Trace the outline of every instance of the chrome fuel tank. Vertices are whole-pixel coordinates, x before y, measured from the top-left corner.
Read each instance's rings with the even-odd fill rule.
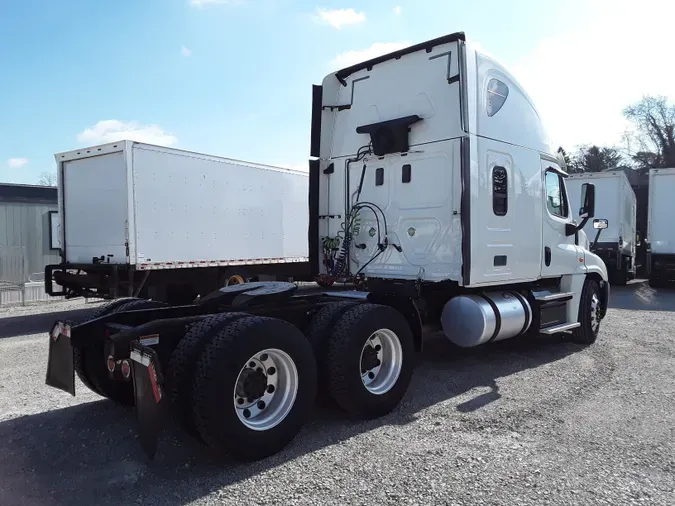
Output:
[[[490,292],[479,294],[462,295],[451,298],[444,306],[441,317],[441,324],[444,332],[451,342],[462,347],[472,347],[491,342],[510,338],[523,333],[528,330],[532,322],[532,311],[527,299],[517,292]]]

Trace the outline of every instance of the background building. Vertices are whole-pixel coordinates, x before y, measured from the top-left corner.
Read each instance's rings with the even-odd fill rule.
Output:
[[[10,184],[0,184],[0,304],[12,303],[25,301],[44,300],[48,298],[44,293],[44,267],[49,263],[59,263],[58,238],[57,191],[56,187]]]

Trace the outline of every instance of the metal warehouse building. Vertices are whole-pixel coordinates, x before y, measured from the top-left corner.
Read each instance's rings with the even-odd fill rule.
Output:
[[[57,188],[53,187],[0,183],[0,304],[27,302],[48,299],[44,292],[44,267],[49,263],[59,263],[58,240]]]

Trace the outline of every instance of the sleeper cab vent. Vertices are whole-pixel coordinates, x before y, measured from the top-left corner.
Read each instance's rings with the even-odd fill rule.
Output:
[[[506,216],[508,209],[508,189],[507,172],[505,168],[500,166],[495,166],[492,171],[493,207],[494,214],[498,216]]]

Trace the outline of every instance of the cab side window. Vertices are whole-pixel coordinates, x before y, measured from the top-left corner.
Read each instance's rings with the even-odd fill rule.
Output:
[[[545,175],[545,181],[547,208],[552,215],[564,218],[568,218],[568,203],[566,197],[562,176],[556,172],[548,170]]]

